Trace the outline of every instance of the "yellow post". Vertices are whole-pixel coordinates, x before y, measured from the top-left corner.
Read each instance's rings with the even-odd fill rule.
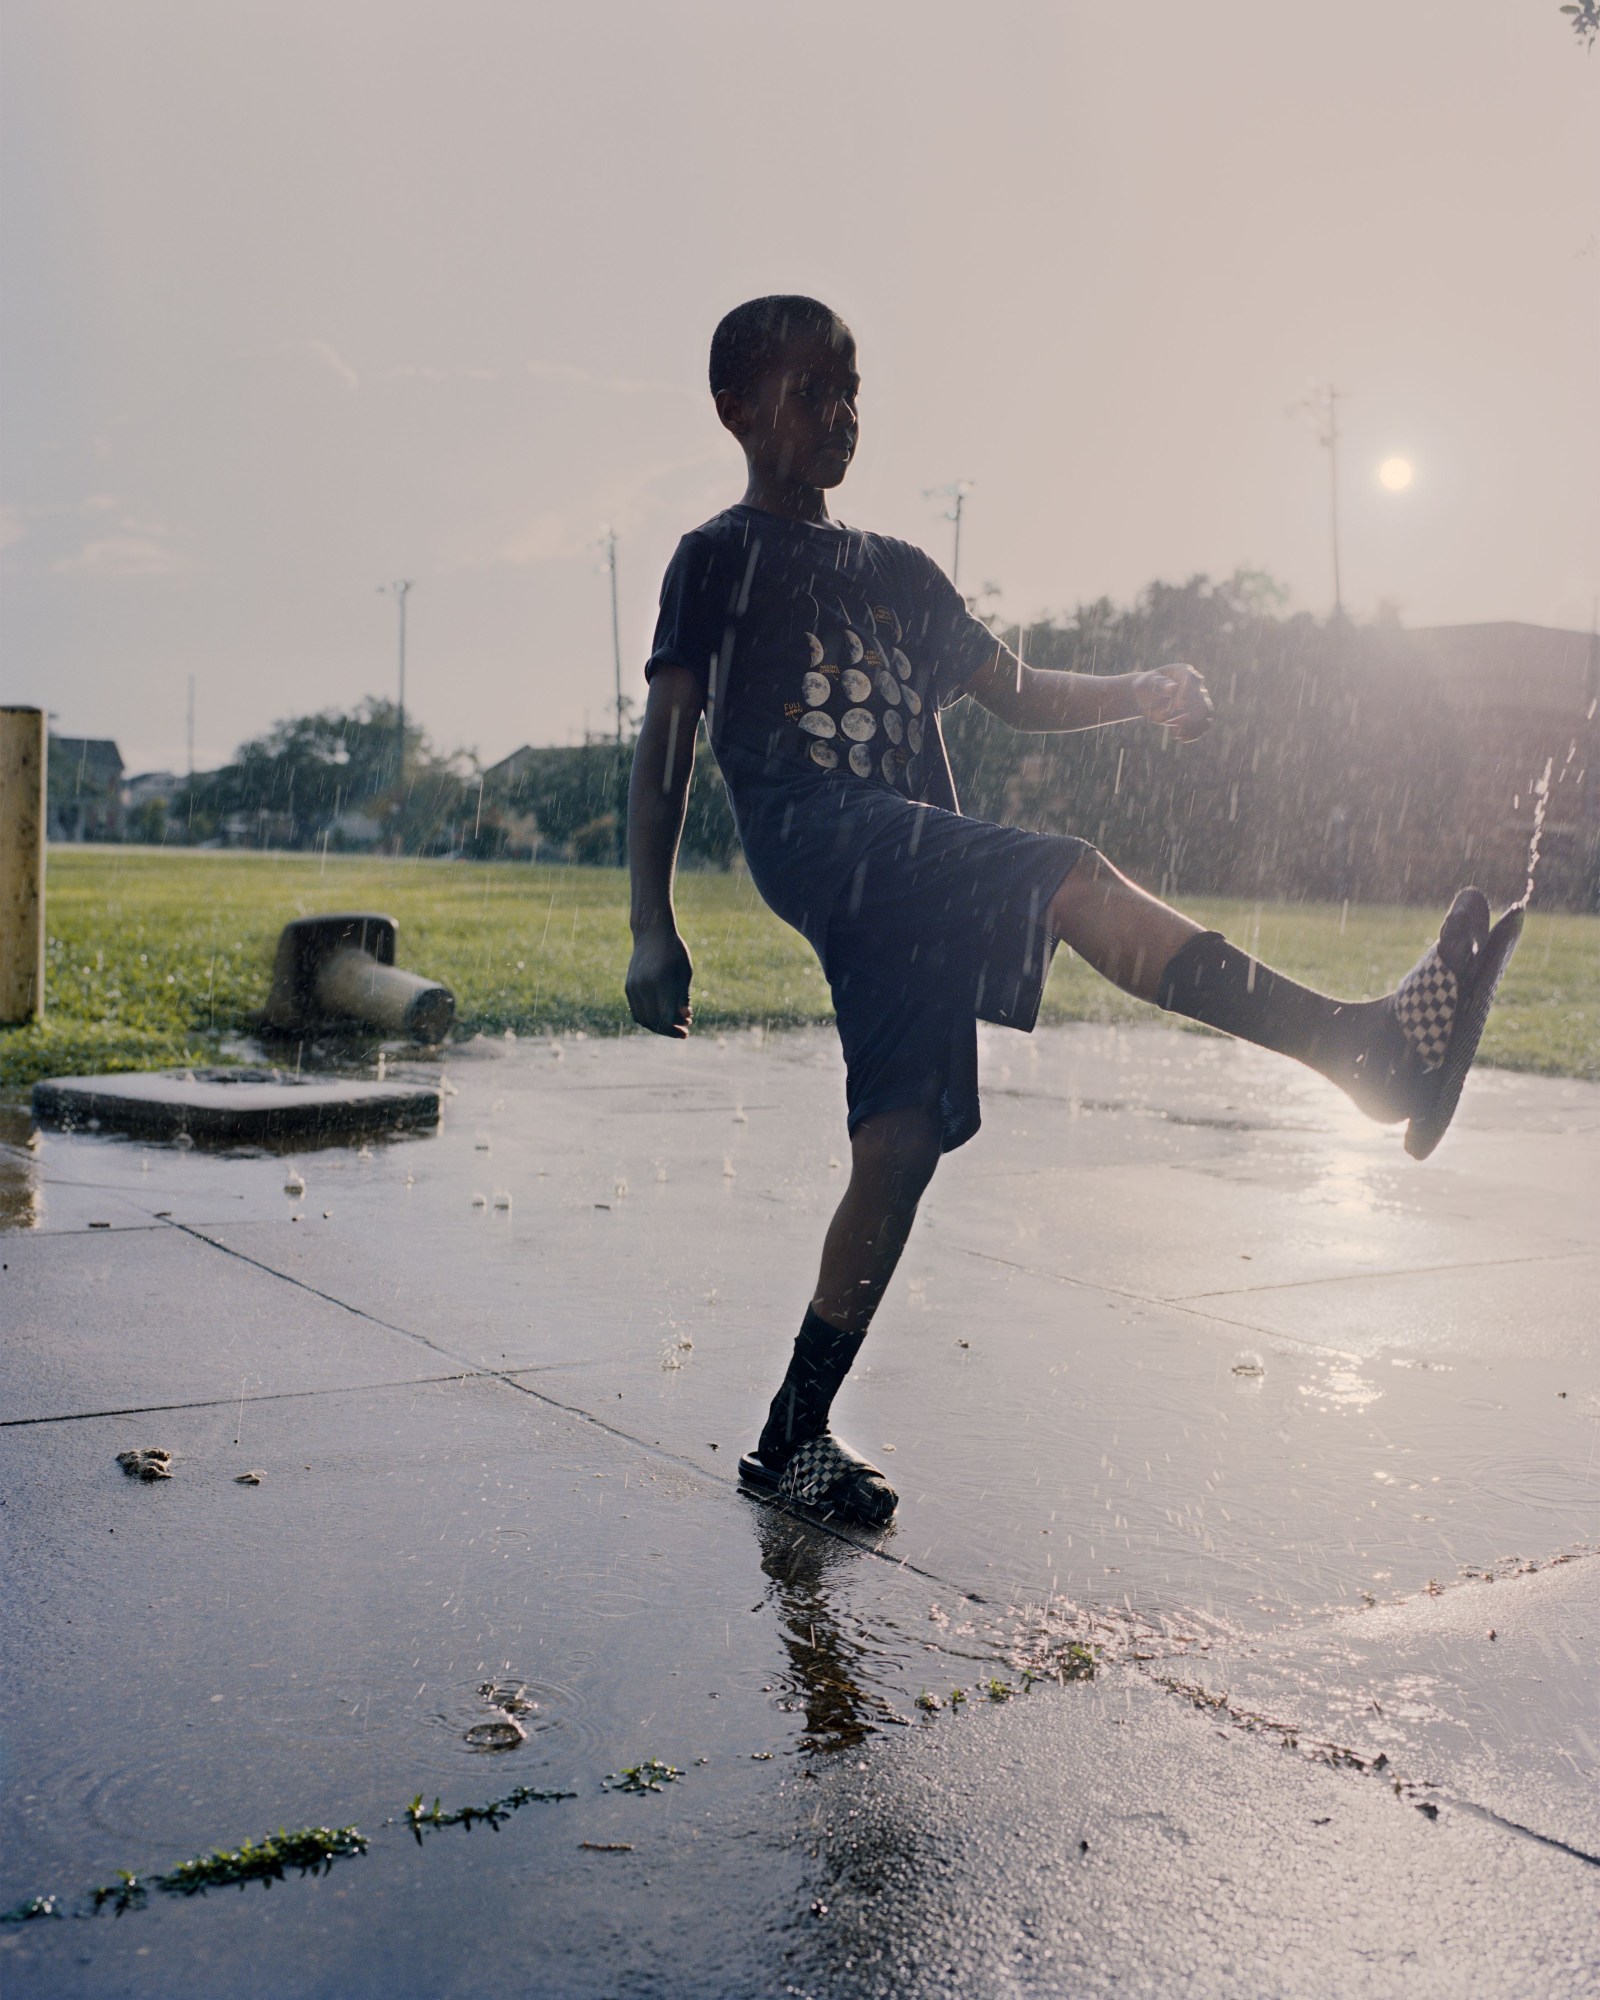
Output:
[[[45,846],[47,759],[46,715],[37,708],[0,707],[0,1025],[21,1025],[43,1016],[45,993]]]

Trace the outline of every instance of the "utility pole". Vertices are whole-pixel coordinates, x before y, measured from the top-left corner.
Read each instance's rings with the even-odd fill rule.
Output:
[[[403,579],[378,587],[379,593],[392,596],[398,608],[398,695],[395,760],[395,775],[397,790],[403,786],[405,761],[405,728],[406,618],[407,598],[412,585],[411,581]]]
[[[953,523],[953,555],[951,577],[952,584],[959,590],[959,572],[962,520],[965,500],[975,483],[965,479],[959,479],[947,485],[924,490],[924,498],[945,500],[947,504],[941,517]]]
[[[598,546],[601,552],[600,568],[608,575],[614,664],[614,725],[615,757],[613,779],[616,857],[619,865],[624,861],[626,849],[626,802],[623,796],[623,712],[616,550],[617,536],[614,527],[608,525],[602,531]]]
[[[1333,615],[1338,618],[1343,616],[1339,526],[1338,449],[1340,436],[1338,406],[1347,396],[1331,382],[1323,383],[1312,380],[1304,398],[1289,407],[1288,414],[1307,413],[1316,425],[1318,441],[1329,453],[1329,518],[1334,598]]]

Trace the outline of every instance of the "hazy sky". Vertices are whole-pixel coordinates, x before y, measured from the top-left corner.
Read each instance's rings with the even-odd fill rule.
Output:
[[[950,532],[924,488],[971,478],[961,582],[1023,619],[1162,578],[1262,566],[1318,612],[1330,602],[1325,455],[1292,405],[1316,376],[1343,388],[1345,598],[1358,613],[1391,599],[1410,624],[1513,618],[1588,627],[1600,574],[1600,74],[1550,0],[1211,0],[849,0],[494,0],[4,0],[4,699],[49,705],[64,732],[116,736],[131,768],[182,767],[186,677],[196,676],[202,765],[281,716],[393,690],[394,611],[377,586],[412,577],[409,700],[438,743],[498,755],[606,723],[612,677],[606,584],[591,546],[602,522],[618,526],[625,686],[639,694],[660,574],[678,534],[739,495],[741,466],[704,393],[704,348],[719,313],[755,292],[806,289],[836,304],[859,335],[864,446],[835,511],[949,554]],[[1375,468],[1398,453],[1417,468],[1407,492],[1384,492]]]

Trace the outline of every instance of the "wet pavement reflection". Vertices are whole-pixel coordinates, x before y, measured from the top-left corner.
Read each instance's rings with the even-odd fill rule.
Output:
[[[1420,1868],[1446,1900],[1475,1868],[1503,1868],[1545,1901],[1551,1993],[1569,1935],[1567,1875],[1596,1850],[1592,1587],[1600,1392],[1594,1325],[1597,1089],[1491,1077],[1436,1162],[1412,1169],[1391,1135],[1349,1126],[1332,1091],[1221,1044],[1086,1028],[991,1044],[987,1130],[936,1181],[904,1271],[838,1407],[840,1429],[891,1467],[903,1508],[888,1534],[841,1533],[749,1501],[733,1478],[788,1341],[840,1178],[838,1064],[822,1036],[724,1037],[670,1052],[640,1040],[462,1048],[437,1137],[228,1155],[0,1126],[0,1281],[7,1328],[3,1458],[15,1615],[3,1629],[8,1829],[0,1901],[82,1888],[283,1825],[359,1823],[373,1845],[319,1882],[0,1932],[0,1964],[17,1992],[280,1991],[288,1967],[315,1962],[327,1993],[452,1992],[470,1944],[478,1994],[767,1992],[918,1993],[1114,1989],[1138,1963],[1138,1885],[1175,1884],[1147,1943],[1174,1991],[1207,1920],[1248,1960],[1261,1924],[1203,1908],[1206,1879],[1256,1853],[1269,1919],[1315,1951],[1351,1922],[1380,1965],[1403,1873]],[[575,1795],[520,1805],[499,1830],[408,1832],[406,1801],[488,1802],[521,1788]],[[115,1457],[131,1447],[172,1451],[171,1480],[129,1481]],[[1302,1871],[1306,1827],[1340,1832],[1332,1877]],[[603,1781],[656,1758],[680,1774],[639,1795]],[[1457,1847],[1415,1844],[1448,1821]]]

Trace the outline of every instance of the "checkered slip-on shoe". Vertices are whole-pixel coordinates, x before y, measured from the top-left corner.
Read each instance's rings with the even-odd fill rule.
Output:
[[[1452,1119],[1468,1071],[1476,1055],[1498,985],[1520,937],[1526,913],[1522,905],[1507,910],[1492,928],[1487,928],[1488,906],[1480,891],[1468,890],[1458,896],[1435,944],[1395,990],[1394,1014],[1419,1069],[1404,1145],[1409,1156],[1425,1160],[1437,1146]]]
[[[772,1471],[754,1452],[744,1455],[738,1464],[741,1483],[766,1497],[818,1513],[822,1517],[878,1527],[888,1523],[898,1499],[879,1468],[826,1431],[800,1446],[781,1473]]]

